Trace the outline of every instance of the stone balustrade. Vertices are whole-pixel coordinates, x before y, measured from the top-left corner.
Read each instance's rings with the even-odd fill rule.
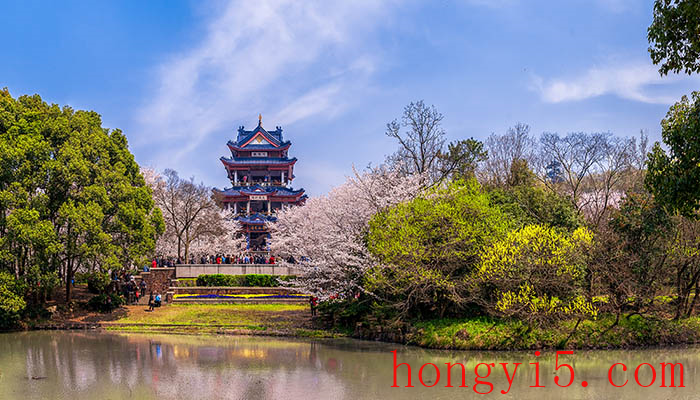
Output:
[[[211,274],[239,275],[252,274],[287,275],[297,275],[297,270],[292,267],[281,266],[276,264],[180,264],[175,266],[175,278],[196,278],[200,275]]]

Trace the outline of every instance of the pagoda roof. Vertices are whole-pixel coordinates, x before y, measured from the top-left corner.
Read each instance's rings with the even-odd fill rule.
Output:
[[[220,159],[224,164],[231,165],[252,165],[250,164],[259,165],[286,165],[293,164],[297,161],[296,157],[292,158],[277,158],[255,157],[221,157]]]
[[[238,135],[235,142],[229,142],[229,146],[233,145],[233,146],[238,148],[265,149],[274,149],[291,144],[289,141],[285,142],[282,135],[282,128],[278,126],[274,131],[267,131],[262,126],[261,116],[257,127],[251,131],[245,130],[243,126],[240,126],[238,130]],[[256,137],[262,138],[255,143],[251,143]],[[263,141],[267,143],[262,143]]]
[[[275,190],[275,195],[278,196],[296,196],[305,192],[305,190],[303,189],[294,190],[289,188],[281,187],[276,187]]]
[[[270,186],[255,185],[251,186],[236,186],[222,190],[214,189],[216,192],[226,196],[238,196],[242,195],[246,196],[255,195],[284,196],[297,196],[302,194],[306,191],[302,189],[295,190],[279,186]]]
[[[243,147],[240,146],[237,141],[231,141],[231,140],[226,143],[230,149],[235,151],[246,150],[253,150],[274,151],[278,151],[288,149],[291,145],[290,141],[283,142],[277,147],[272,144],[267,142],[260,144],[255,143],[251,143]]]
[[[244,224],[255,225],[262,225],[268,222],[274,222],[278,219],[274,216],[270,216],[258,213],[247,216],[239,216],[234,219]]]

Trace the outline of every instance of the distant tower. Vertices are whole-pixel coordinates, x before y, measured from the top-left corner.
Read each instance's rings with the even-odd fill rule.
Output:
[[[236,140],[227,142],[232,157],[220,157],[233,187],[224,190],[214,189],[214,194],[219,204],[226,209],[231,210],[242,226],[248,241],[248,249],[256,251],[269,251],[269,233],[265,223],[277,221],[272,213],[284,205],[298,205],[303,203],[307,197],[304,193],[304,189],[294,190],[288,186],[294,177],[293,170],[296,158],[288,158],[288,150],[291,145],[291,141],[283,141],[281,126],[269,132],[262,128],[262,117],[260,114],[258,126],[253,131],[246,131],[243,126],[239,127]]]

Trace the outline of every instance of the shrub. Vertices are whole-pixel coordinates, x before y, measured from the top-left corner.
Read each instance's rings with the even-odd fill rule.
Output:
[[[74,280],[76,284],[87,284],[89,276],[93,273],[87,272],[76,272],[74,275]]]
[[[263,274],[249,274],[245,276],[245,286],[256,287],[275,287],[280,286],[276,276]]]
[[[27,305],[23,312],[22,317],[26,320],[47,320],[51,318],[52,314],[50,311],[45,308],[45,304],[27,304]]]
[[[349,299],[338,299],[325,301],[321,301],[318,305],[318,312],[326,326],[335,328],[340,327],[347,329],[354,329],[357,323],[363,320],[366,315],[371,314],[378,317],[379,312],[377,312],[378,305],[366,298],[355,299],[354,297]],[[386,320],[383,318],[377,318],[380,320]]]
[[[190,287],[197,286],[197,278],[179,278],[177,281],[177,286],[180,287]]]
[[[367,241],[368,248],[381,264],[369,272],[365,278],[369,290],[393,304],[403,317],[443,317],[448,315],[458,315],[468,307],[468,288],[464,279],[476,266],[484,249],[507,233],[511,223],[499,209],[491,205],[488,197],[476,180],[472,179],[467,181],[453,181],[446,186],[429,192],[408,202],[399,204],[376,215],[370,220]]]
[[[288,281],[294,277],[292,276],[280,276],[264,274],[230,275],[220,274],[210,274],[206,275],[200,275],[197,279],[197,286],[243,287],[275,287],[280,286],[280,281]]]
[[[60,279],[55,271],[45,272],[41,270],[42,269],[35,265],[27,269],[23,278],[26,288],[25,295],[27,299],[34,303],[42,304],[48,299],[51,299],[54,293],[61,283]]]
[[[108,287],[111,282],[109,275],[107,273],[99,272],[88,273],[87,280],[88,289],[91,293],[98,294],[102,294],[106,292]]]
[[[510,316],[529,322],[540,323],[573,316],[596,318],[597,310],[591,301],[583,296],[582,286],[586,269],[586,258],[592,243],[592,235],[586,228],[579,228],[571,234],[562,233],[554,229],[538,225],[530,225],[512,232],[504,239],[495,243],[486,251],[478,268],[475,272],[473,284],[482,292],[477,296],[490,314],[497,316]]]
[[[516,225],[520,227],[531,224],[537,224],[566,229],[572,231],[583,225],[582,221],[572,203],[567,199],[552,191],[545,188],[540,184],[533,183],[529,185],[525,184],[507,188],[495,188],[489,192],[491,203],[499,207],[512,218]]]
[[[369,222],[368,248],[381,262],[398,266],[421,266],[430,268],[436,266],[461,272],[469,271],[474,267],[483,248],[493,241],[505,235],[509,227],[509,222],[499,208],[492,206],[487,195],[475,179],[465,181],[454,181],[447,186],[405,203],[399,204],[373,217]]]
[[[245,286],[245,275],[236,275],[214,274],[209,274],[207,275],[202,275],[198,276],[197,281],[197,286]]]
[[[7,329],[16,326],[19,321],[20,317],[26,306],[24,299],[24,287],[17,281],[13,275],[6,272],[0,272],[0,329]]]
[[[126,303],[123,297],[114,293],[103,293],[93,297],[88,301],[87,306],[91,310],[104,313],[109,312],[119,307]]]

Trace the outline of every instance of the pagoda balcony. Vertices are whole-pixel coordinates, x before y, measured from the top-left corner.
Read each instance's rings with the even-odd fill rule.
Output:
[[[252,186],[259,185],[264,187],[273,186],[280,186],[285,187],[287,186],[287,182],[277,181],[265,182],[267,181],[255,181],[249,182],[239,181],[237,182],[232,182],[233,185],[238,186]]]
[[[267,216],[271,216],[274,215],[274,212],[270,212],[262,211],[256,212],[252,210],[250,211],[252,212],[248,213],[244,210],[242,211],[237,212],[239,213],[230,213],[235,217],[243,216],[248,216],[254,214],[258,214]]]

